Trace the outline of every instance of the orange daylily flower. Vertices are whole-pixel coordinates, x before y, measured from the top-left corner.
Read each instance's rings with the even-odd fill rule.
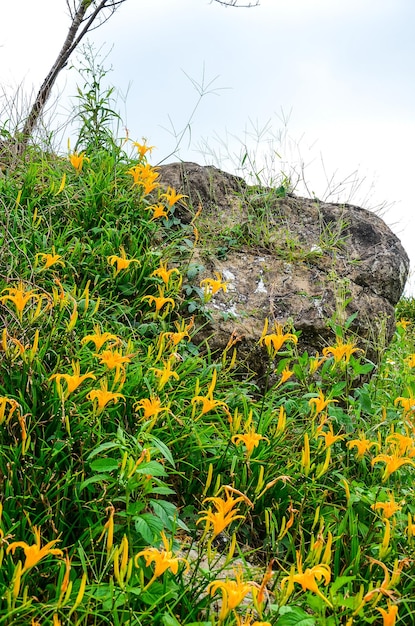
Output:
[[[219,622],[223,622],[231,611],[241,604],[246,595],[253,589],[253,583],[243,581],[243,575],[241,571],[235,573],[236,580],[229,580],[227,577],[226,580],[215,580],[208,585],[207,590],[212,596],[219,590],[222,594],[222,598],[221,609],[219,617]]]
[[[161,402],[159,398],[154,396],[149,397],[151,398],[144,398],[138,401],[133,405],[135,410],[139,409],[143,409],[144,413],[144,420],[153,416],[157,416],[160,412],[169,410],[169,407],[161,407]]]
[[[167,269],[167,262],[160,261],[160,267],[152,272],[151,276],[157,276],[161,278],[167,287],[173,274],[177,274],[181,279],[181,275],[178,269],[176,268]]]
[[[294,583],[299,583],[302,587],[303,591],[311,591],[320,597],[328,606],[332,607],[331,603],[320,590],[318,586],[318,581],[323,580],[326,587],[329,583],[331,578],[331,569],[327,564],[323,563],[314,566],[303,571],[301,556],[299,552],[297,552],[297,574],[293,567],[289,576],[284,577],[281,581],[281,588],[283,589],[288,582],[287,596],[291,595],[294,589]]]
[[[41,545],[40,528],[33,526],[32,530],[35,538],[35,544],[30,545],[23,541],[12,542],[7,548],[6,553],[10,552],[14,555],[16,549],[21,548],[24,550],[25,560],[21,573],[23,573],[36,565],[44,558],[49,555],[63,556],[62,550],[52,547],[61,540],[57,539],[49,542],[42,547]]]
[[[318,429],[317,437],[323,437],[325,440],[325,448],[323,449],[326,449],[333,445],[336,441],[340,441],[346,437],[346,435],[335,435],[333,431],[333,426],[331,422],[329,425],[329,431],[324,431],[320,429]]]
[[[223,487],[227,499],[220,497],[210,497],[205,499],[204,502],[212,502],[215,510],[209,509],[198,513],[203,516],[196,522],[197,524],[202,521],[206,521],[205,530],[207,533],[211,526],[213,530],[212,539],[219,534],[236,519],[245,519],[244,515],[238,515],[239,507],[234,506],[239,502],[244,502],[250,506],[254,504],[243,494],[239,491],[227,486]],[[237,498],[233,497],[232,493],[240,494]]]
[[[139,567],[139,558],[143,555],[147,566],[154,562],[155,566],[153,575],[151,579],[147,584],[145,588],[146,590],[154,581],[168,570],[169,570],[175,575],[177,574],[180,562],[184,563],[188,572],[189,567],[189,562],[183,557],[178,557],[174,556],[166,536],[162,531],[161,536],[164,549],[159,549],[152,547],[150,547],[140,551],[135,557],[134,561],[137,568]]]
[[[62,378],[66,383],[67,387],[65,393],[63,393],[63,397],[66,398],[81,385],[83,381],[89,378],[95,380],[96,376],[92,372],[88,372],[84,374],[80,374],[80,365],[79,361],[74,361],[73,359],[72,364],[73,374],[64,374],[56,373],[49,377],[49,380],[55,380],[57,388],[59,393],[62,394],[61,382]]]
[[[263,440],[270,442],[267,438],[255,432],[255,428],[251,428],[250,431],[242,434],[237,434],[232,437],[231,440],[235,445],[237,445],[242,442],[246,448],[248,458],[250,457],[254,449],[254,448],[258,447],[260,441]]]
[[[145,210],[153,211],[153,214],[151,218],[151,221],[161,218],[168,218],[169,216],[168,209],[166,209],[164,205],[160,203],[158,204],[153,204],[147,207],[146,208]]]
[[[314,405],[316,405],[314,407],[316,415],[323,411],[328,405],[329,403],[333,403],[338,401],[337,400],[331,399],[327,399],[325,398],[322,390],[320,388],[318,395],[318,397],[309,399],[309,404],[311,408],[313,404]]]
[[[383,618],[383,626],[395,626],[396,621],[398,614],[398,608],[397,604],[393,605],[388,602],[388,609],[386,610],[380,607],[375,607],[381,614]]]
[[[68,156],[69,160],[71,164],[77,172],[78,173],[80,173],[82,169],[84,161],[89,163],[90,159],[84,154],[86,153],[82,152],[78,154],[77,152],[74,152]]]
[[[217,374],[216,368],[213,372],[211,384],[210,385],[206,396],[202,396],[198,395],[194,396],[191,402],[194,405],[199,402],[202,402],[202,407],[201,416],[218,407],[224,407],[226,412],[229,412],[228,407],[226,403],[222,401],[216,400],[213,397],[213,392],[215,388],[216,384]]]
[[[370,506],[372,510],[376,511],[380,510],[382,517],[386,519],[390,519],[394,514],[403,508],[397,503],[396,504],[395,497],[392,491],[389,495],[390,499],[383,502],[377,502]]]
[[[164,193],[160,194],[160,198],[165,198],[168,205],[171,207],[180,200],[187,197],[189,197],[185,195],[176,193],[175,189],[169,186],[166,193]]]
[[[64,266],[65,264],[61,256],[55,253],[55,249],[56,248],[52,247],[52,253],[37,253],[35,259],[41,258],[44,262],[44,266],[43,264],[42,270],[48,269],[54,265],[58,264]]]
[[[396,405],[401,404],[405,414],[411,411],[415,411],[415,398],[411,396],[407,397],[399,397],[395,399],[394,403],[395,407]]]
[[[284,333],[283,330],[282,325],[276,322],[274,324],[274,332],[267,335],[268,331],[269,322],[268,318],[265,318],[263,331],[259,340],[259,345],[265,345],[270,356],[274,356],[280,350],[284,343],[288,342],[292,342],[296,344],[298,340],[297,336],[291,333]]]
[[[115,255],[111,255],[107,257],[108,263],[112,266],[116,265],[116,271],[115,269],[114,277],[118,275],[118,273],[124,269],[128,269],[129,265],[132,263],[138,263],[140,266],[140,260],[133,258],[127,259],[125,250],[122,245],[120,248],[120,256]]]
[[[165,305],[170,305],[172,309],[175,307],[175,303],[173,299],[169,297],[164,297],[164,290],[159,286],[159,296],[148,295],[141,298],[141,300],[148,300],[149,304],[154,303],[155,307],[155,313],[158,314]],[[165,312],[167,313],[170,308],[166,307]]]
[[[115,373],[114,382],[117,382],[122,374],[125,375],[125,365],[131,362],[131,358],[134,356],[133,354],[123,355],[120,351],[112,349],[107,349],[100,353],[93,354],[100,360],[100,364],[104,364],[109,370],[115,369]]]
[[[132,142],[133,146],[136,148],[140,158],[143,159],[147,153],[148,151],[151,155],[151,153],[155,146],[149,146],[146,144],[146,140],[143,140],[143,143],[141,144],[138,142]]]
[[[177,380],[180,380],[179,374],[171,369],[172,363],[171,357],[167,362],[163,362],[164,368],[149,368],[154,372],[155,376],[159,379],[158,390],[162,389],[172,376],[174,378]]]
[[[226,294],[228,282],[222,280],[222,276],[219,272],[215,271],[214,274],[216,277],[216,279],[210,278],[205,278],[200,282],[200,286],[204,288],[205,297],[210,297],[214,295],[222,289]]]
[[[95,333],[85,336],[81,341],[81,345],[91,342],[93,342],[97,351],[98,352],[106,342],[111,340],[114,342],[111,347],[121,344],[120,338],[116,335],[108,332],[102,332],[99,326],[97,324],[94,328]]]
[[[358,352],[364,352],[359,348],[357,348],[355,343],[345,343],[338,337],[334,346],[329,346],[323,349],[323,356],[328,358],[333,357],[335,363],[343,362],[348,363],[352,354]]]
[[[38,304],[42,301],[42,296],[32,289],[26,289],[22,281],[20,281],[17,287],[9,287],[2,290],[9,292],[5,295],[0,297],[0,301],[4,303],[8,301],[12,302],[15,306],[19,320],[22,321],[22,315],[25,308],[31,301],[35,300]]]
[[[125,400],[125,396],[123,394],[114,392],[108,390],[108,383],[107,379],[100,380],[100,389],[94,389],[90,391],[87,395],[87,399],[91,400],[94,404],[95,414],[98,415],[102,412],[109,402],[117,403],[120,398]]]
[[[346,444],[349,449],[356,447],[357,451],[356,455],[356,459],[359,460],[363,459],[365,453],[371,449],[369,448],[376,447],[380,447],[379,442],[370,440],[366,438],[363,432],[359,432],[359,438],[350,441]]]
[[[379,454],[372,460],[371,465],[373,465],[379,462],[385,462],[385,469],[382,477],[382,481],[386,481],[389,476],[394,472],[404,465],[410,465],[415,466],[415,462],[409,458],[405,457],[402,457],[395,453],[396,454]]]

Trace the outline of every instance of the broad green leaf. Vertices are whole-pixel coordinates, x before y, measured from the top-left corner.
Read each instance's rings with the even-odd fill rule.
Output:
[[[315,619],[300,608],[295,606],[286,606],[280,608],[280,616],[276,622],[276,626],[315,626],[316,624]]]
[[[105,458],[101,459],[97,459],[90,463],[91,469],[96,472],[111,472],[119,467],[119,461],[115,459],[109,458]]]
[[[150,462],[139,465],[135,471],[139,473],[158,477],[161,476],[167,476],[166,472],[163,466],[159,463],[155,461],[150,461]]]
[[[161,531],[165,528],[161,520],[153,515],[151,514],[145,513],[141,515],[134,518],[134,522],[136,530],[150,546],[153,544],[156,537],[160,535]]]

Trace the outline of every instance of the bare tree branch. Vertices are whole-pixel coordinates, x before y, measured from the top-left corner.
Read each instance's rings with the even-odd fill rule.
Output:
[[[39,90],[23,127],[19,144],[21,152],[25,148],[37,125],[42,112],[49,97],[54,84],[60,72],[65,66],[69,58],[85,35],[105,23],[126,0],[65,0],[71,20],[67,36],[56,60],[43,82]],[[259,0],[250,1],[240,4],[240,0],[212,0],[224,6],[241,7],[248,8],[259,5]]]
[[[213,1],[227,7],[248,8],[259,6],[259,0],[255,0],[254,2],[240,3],[239,0],[211,0],[211,4]]]
[[[98,23],[94,28],[96,28],[106,22],[121,4],[127,0],[79,0],[77,6],[73,3],[73,10],[68,0],[67,4],[72,22],[63,45],[55,62],[41,85],[23,128],[20,143],[20,148],[22,151],[27,144],[39,120],[39,118],[50,95],[53,86],[60,72],[66,64],[69,58],[84,37],[89,31],[93,30],[92,25],[99,15],[105,18]],[[110,13],[106,17],[103,12],[106,8]]]

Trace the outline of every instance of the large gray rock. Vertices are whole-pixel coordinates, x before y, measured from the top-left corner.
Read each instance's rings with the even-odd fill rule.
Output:
[[[394,307],[403,292],[409,268],[409,259],[399,240],[379,216],[354,205],[326,203],[289,194],[283,197],[283,190],[248,186],[242,179],[212,167],[205,167],[186,162],[166,165],[160,168],[161,184],[172,186],[188,196],[187,207],[176,207],[182,220],[189,223],[200,205],[202,212],[196,223],[202,237],[193,259],[205,267],[197,281],[219,272],[228,283],[228,292],[218,292],[207,305],[214,321],[204,331],[205,336],[209,335],[211,348],[223,349],[233,331],[244,337],[242,345],[244,352],[255,351],[266,317],[272,322],[288,323],[301,332],[299,347],[313,353],[334,342],[334,334],[327,321],[334,318],[342,326],[351,314],[358,312],[351,328],[360,344],[372,359],[376,359],[375,345],[379,345],[379,337],[387,345],[394,331]]]

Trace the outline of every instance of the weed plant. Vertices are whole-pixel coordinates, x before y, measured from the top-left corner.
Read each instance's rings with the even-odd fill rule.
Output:
[[[238,346],[232,336],[223,353],[214,355],[194,342],[206,302],[227,286],[219,275],[197,283],[190,261],[199,236],[197,218],[186,226],[175,217],[174,207],[188,199],[159,185],[157,168],[150,165],[151,147],[125,139],[120,141],[88,124],[83,110],[82,125],[85,151],[63,158],[31,148],[19,162],[4,168],[0,181],[1,223],[0,264],[0,625],[97,625],[212,626],[409,624],[414,622],[415,464],[415,347],[412,321],[400,320],[392,345],[376,368],[356,346],[349,332],[350,320],[333,320],[337,340],[320,354],[297,353],[297,334],[267,320],[258,342],[276,382],[261,392],[252,381],[237,378]]]

